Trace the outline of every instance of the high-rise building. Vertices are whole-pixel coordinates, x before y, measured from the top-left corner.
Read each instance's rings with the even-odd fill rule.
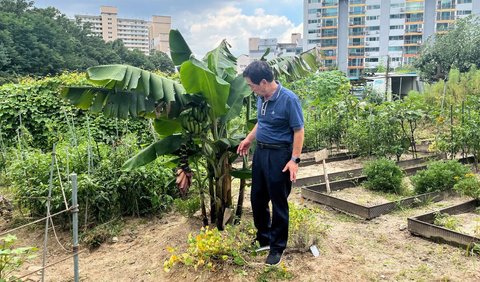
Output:
[[[291,36],[290,42],[284,43],[278,43],[278,40],[275,38],[267,38],[263,39],[257,37],[249,38],[249,56],[252,61],[260,59],[269,47],[270,51],[266,58],[271,59],[278,57],[287,56],[292,56],[300,54],[303,50],[302,45],[302,37],[300,33],[292,33]]]
[[[380,65],[386,65],[387,59],[391,68],[411,63],[418,54],[420,46],[427,38],[433,34],[447,31],[455,20],[473,14],[480,14],[480,0],[304,0],[304,50],[317,46],[323,51],[325,57],[324,68],[335,67],[346,72],[349,77],[358,77],[366,71],[374,69]]]
[[[140,19],[134,19],[118,18],[118,8],[109,6],[101,6],[101,13],[99,16],[81,15],[75,15],[76,20],[82,23],[90,23],[92,33],[97,35],[107,42],[112,41],[120,38],[128,49],[138,49],[148,55],[152,49],[161,51],[169,54],[169,32],[171,28],[171,16],[153,16],[152,21],[148,21]]]

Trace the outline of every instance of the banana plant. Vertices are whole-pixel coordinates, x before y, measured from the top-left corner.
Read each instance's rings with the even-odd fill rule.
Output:
[[[170,42],[171,58],[180,71],[180,83],[134,67],[123,65],[109,65],[92,67],[87,70],[87,78],[95,85],[90,87],[66,87],[62,92],[63,96],[79,108],[96,112],[101,112],[108,117],[115,118],[143,117],[154,119],[154,127],[161,139],[147,147],[124,164],[124,169],[131,169],[147,164],[162,155],[177,155],[177,185],[182,193],[186,192],[191,182],[190,164],[197,165],[201,161],[207,169],[207,179],[210,198],[210,212],[211,222],[216,224],[219,229],[223,229],[225,223],[233,220],[232,185],[232,177],[240,178],[242,185],[237,207],[241,209],[245,179],[251,178],[251,172],[244,163],[243,169],[236,170],[232,168],[232,163],[237,157],[236,148],[244,136],[233,136],[229,131],[229,122],[239,116],[245,101],[252,94],[242,75],[237,73],[236,58],[229,50],[229,45],[224,39],[217,47],[206,54],[201,60],[196,58],[178,30],[170,30]],[[272,68],[280,75],[294,78],[318,69],[314,55],[307,53],[301,56],[271,62]],[[208,224],[204,198],[203,185],[199,185],[202,205],[203,224]],[[197,183],[205,183],[197,174]]]

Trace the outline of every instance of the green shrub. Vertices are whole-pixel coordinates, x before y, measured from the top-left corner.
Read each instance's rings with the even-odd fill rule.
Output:
[[[464,178],[459,181],[453,186],[454,190],[460,193],[460,194],[469,196],[475,198],[480,198],[480,181],[474,176],[476,175],[469,173],[471,174],[466,174]]]
[[[363,184],[366,188],[371,190],[387,192],[388,193],[403,194],[402,187],[402,180],[404,175],[401,169],[394,161],[383,158],[366,163],[362,173],[367,176],[367,180]]]
[[[439,191],[444,191],[452,189],[457,182],[464,178],[466,174],[470,171],[467,167],[455,160],[442,160],[438,161],[434,161],[427,165],[427,169],[418,172],[413,176],[411,177],[412,183],[417,194]]]
[[[71,188],[68,175],[73,172],[77,173],[78,187],[78,201],[80,208],[81,224],[97,224],[122,215],[140,215],[153,214],[166,211],[170,207],[177,192],[176,188],[170,184],[169,180],[173,178],[173,171],[164,165],[165,158],[160,158],[145,166],[129,171],[123,171],[121,167],[125,161],[139,150],[135,136],[127,135],[113,146],[100,143],[93,143],[90,173],[88,171],[88,142],[79,135],[78,146],[74,147],[65,141],[57,146],[56,151],[58,167],[54,167],[53,174],[51,206],[51,213],[62,211],[65,207],[61,187],[62,183],[69,205],[71,200]],[[32,216],[43,217],[46,213],[46,197],[48,193],[52,157],[50,152],[44,153],[37,149],[25,148],[18,158],[11,158],[7,170],[7,179],[11,184],[17,203],[23,208],[28,210]],[[62,214],[63,220],[67,222],[68,214]]]
[[[60,75],[38,79],[25,78],[16,84],[11,83],[0,86],[0,138],[6,146],[17,145],[17,130],[21,129],[20,134],[32,134],[29,143],[32,147],[47,150],[51,150],[53,143],[61,142],[65,135],[68,138],[75,138],[76,131],[86,127],[87,121],[87,114],[83,111],[77,109],[59,95],[63,86],[84,86],[88,84],[84,73],[66,73]],[[149,132],[148,121],[144,119],[138,119],[118,120],[104,117],[103,114],[89,115],[89,125],[92,137],[99,142],[111,143],[128,132],[134,132],[144,143],[151,143],[153,138]]]
[[[179,212],[183,215],[187,217],[191,217],[199,210],[201,205],[199,196],[192,196],[192,197],[185,199],[178,198],[174,200],[174,206],[175,210]]]

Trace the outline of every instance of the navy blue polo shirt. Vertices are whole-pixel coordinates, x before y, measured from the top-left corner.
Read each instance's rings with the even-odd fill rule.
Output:
[[[304,128],[304,122],[302,110],[299,99],[291,90],[285,88],[277,81],[278,86],[272,97],[268,100],[264,100],[264,98],[260,96],[257,97],[257,120],[256,140],[259,142],[271,144],[285,143],[292,144],[294,130],[298,130]]]

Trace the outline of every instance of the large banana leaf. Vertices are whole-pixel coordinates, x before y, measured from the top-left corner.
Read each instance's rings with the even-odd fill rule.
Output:
[[[306,76],[309,73],[314,72],[319,69],[319,65],[314,54],[311,53],[315,50],[311,50],[304,53],[298,56],[284,57],[279,57],[268,61],[269,65],[271,66],[274,73],[275,77],[284,76],[290,81],[296,80]]]
[[[203,95],[209,104],[213,114],[212,118],[214,119],[226,113],[227,109],[226,105],[230,89],[230,84],[217,76],[207,67],[205,63],[192,57],[190,59],[182,64],[180,70],[180,75],[182,83],[186,90],[190,93],[197,93]]]
[[[105,65],[88,68],[87,72],[87,79],[99,87],[67,87],[62,90],[62,95],[66,98],[74,105],[85,110],[90,110],[97,113],[101,112],[108,117],[123,118],[142,116],[154,117],[157,105],[163,103],[165,110],[170,107],[170,103],[175,101],[180,102],[183,100],[177,98],[186,93],[184,88],[181,84],[177,82],[138,68],[126,65]],[[168,111],[164,111],[165,116]]]
[[[142,166],[151,162],[155,160],[159,156],[163,155],[172,154],[180,148],[181,144],[185,142],[185,138],[181,135],[171,135],[157,142],[150,145],[137,154],[125,162],[122,169],[129,170]]]
[[[203,59],[203,61],[207,63],[209,69],[224,80],[230,83],[232,81],[236,78],[237,71],[236,68],[237,67],[236,63],[237,59],[229,50],[230,45],[228,44],[226,40],[222,40],[218,47],[207,53]]]
[[[225,124],[232,119],[238,116],[241,112],[244,98],[249,96],[252,92],[250,88],[246,83],[242,75],[238,75],[231,83],[230,92],[227,103],[229,107],[227,114],[222,118],[222,122]]]
[[[169,34],[170,52],[173,63],[177,66],[179,66],[184,62],[188,60],[192,54],[191,50],[181,34],[178,30],[174,30],[172,29]]]

